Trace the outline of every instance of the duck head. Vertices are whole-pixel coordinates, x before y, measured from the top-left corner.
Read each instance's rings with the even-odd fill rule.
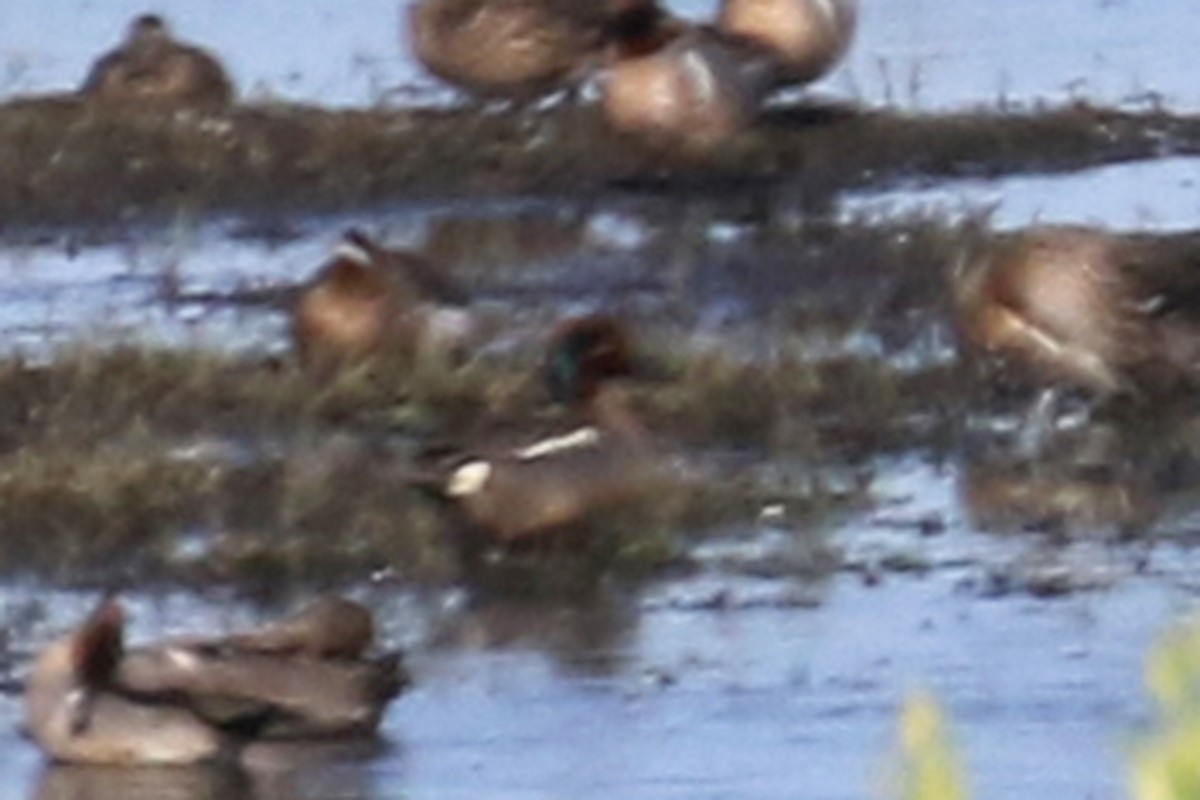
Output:
[[[628,334],[616,320],[606,315],[596,314],[570,319],[559,324],[551,339],[543,369],[544,381],[554,401],[569,405],[581,405],[592,399],[606,380],[631,375],[634,371],[632,350]]]
[[[155,47],[170,43],[172,39],[171,31],[164,18],[156,14],[143,14],[131,21],[126,32],[126,45],[140,48]]]
[[[92,701],[96,693],[109,684],[124,653],[124,611],[115,598],[106,598],[92,612],[82,626],[64,641],[68,662],[66,676],[76,684],[67,694],[67,702],[70,730],[77,734],[86,730],[90,724]],[[52,647],[48,652],[48,663],[53,663],[57,658]]]
[[[304,363],[326,364],[360,359],[377,351],[384,343],[390,321],[394,315],[394,302],[388,282],[376,264],[367,240],[358,231],[349,231],[335,250],[331,258],[302,293],[293,311],[292,337]]]
[[[649,54],[659,49],[686,29],[686,25],[666,12],[655,0],[610,0],[608,9],[609,15],[604,26],[604,39],[616,54],[626,57]]]

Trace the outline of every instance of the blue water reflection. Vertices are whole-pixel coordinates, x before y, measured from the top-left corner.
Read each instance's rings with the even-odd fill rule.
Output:
[[[1152,4],[1130,0],[1010,0],[984,3],[977,0],[862,0],[860,35],[845,65],[823,82],[822,91],[871,104],[892,104],[921,110],[1084,98],[1110,104],[1142,105],[1160,100],[1176,108],[1200,108],[1200,94],[1191,67],[1195,32],[1200,26],[1200,6],[1192,0],[1157,0]],[[360,105],[410,97],[393,91],[417,83],[429,91],[436,85],[418,70],[400,44],[405,0],[360,0],[351,6],[336,0],[298,0],[283,5],[271,0],[44,0],[0,4],[0,97],[21,93],[69,90],[78,84],[95,55],[114,45],[132,15],[153,8],[172,20],[182,36],[209,46],[224,57],[247,97],[276,97],[334,105]],[[671,5],[687,15],[710,14],[714,0],[676,0]]]

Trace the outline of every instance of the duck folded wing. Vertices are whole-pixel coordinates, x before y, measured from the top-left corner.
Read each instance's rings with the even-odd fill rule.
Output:
[[[358,659],[374,642],[374,624],[370,612],[360,604],[335,596],[329,595],[318,598],[294,614],[284,619],[264,624],[254,629],[198,643],[216,650],[227,650],[301,656],[322,659]]]
[[[409,682],[398,653],[373,659],[332,661],[249,652],[216,653],[193,647],[168,645],[131,651],[121,662],[114,681],[122,690],[143,695],[174,696],[200,716],[219,726],[236,726],[245,720],[257,720],[255,733],[260,737],[287,738],[371,733],[376,727],[388,702],[400,693]]]
[[[573,524],[597,509],[609,507],[637,496],[644,491],[650,476],[649,464],[638,449],[610,434],[588,427],[560,437],[542,441],[493,459],[476,459],[462,463],[451,475],[447,490],[474,523],[490,530],[501,540],[514,540],[543,533]]]

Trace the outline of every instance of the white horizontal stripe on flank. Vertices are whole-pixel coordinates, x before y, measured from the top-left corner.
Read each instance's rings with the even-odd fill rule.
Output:
[[[520,460],[531,460],[573,449],[594,445],[599,441],[600,435],[598,430],[593,427],[584,427],[567,434],[542,440],[517,451],[515,455]]]

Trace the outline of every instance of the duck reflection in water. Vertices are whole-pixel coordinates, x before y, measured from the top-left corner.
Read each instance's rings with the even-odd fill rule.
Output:
[[[1158,428],[1101,422],[1050,433],[1041,451],[1033,458],[1023,451],[1019,442],[1003,441],[990,434],[971,438],[959,467],[960,499],[977,527],[988,530],[1046,533],[1062,539],[1125,539],[1146,537],[1161,525],[1169,525],[1178,514],[1200,503],[1195,487],[1200,484],[1200,416],[1165,420]]]
[[[593,585],[577,588],[573,594],[545,596],[506,596],[499,592],[476,592],[469,604],[458,613],[446,619],[435,632],[432,642],[434,648],[517,651],[533,651],[545,654],[566,673],[585,676],[608,676],[617,673],[624,664],[638,621],[637,599],[611,588]],[[543,563],[543,569],[556,569],[561,565],[550,559]]]
[[[343,741],[284,741],[254,744],[244,752],[238,765],[211,763],[184,766],[120,768],[105,766],[48,762],[42,768],[31,796],[35,800],[228,800],[294,800],[299,797],[319,796],[323,792],[342,798],[373,798],[378,796],[375,759],[392,754],[391,748],[376,738]]]
[[[114,769],[108,766],[54,762],[49,762],[42,769],[32,795],[33,800],[165,800],[238,800],[258,797],[245,773],[227,765],[207,764],[187,766]]]

